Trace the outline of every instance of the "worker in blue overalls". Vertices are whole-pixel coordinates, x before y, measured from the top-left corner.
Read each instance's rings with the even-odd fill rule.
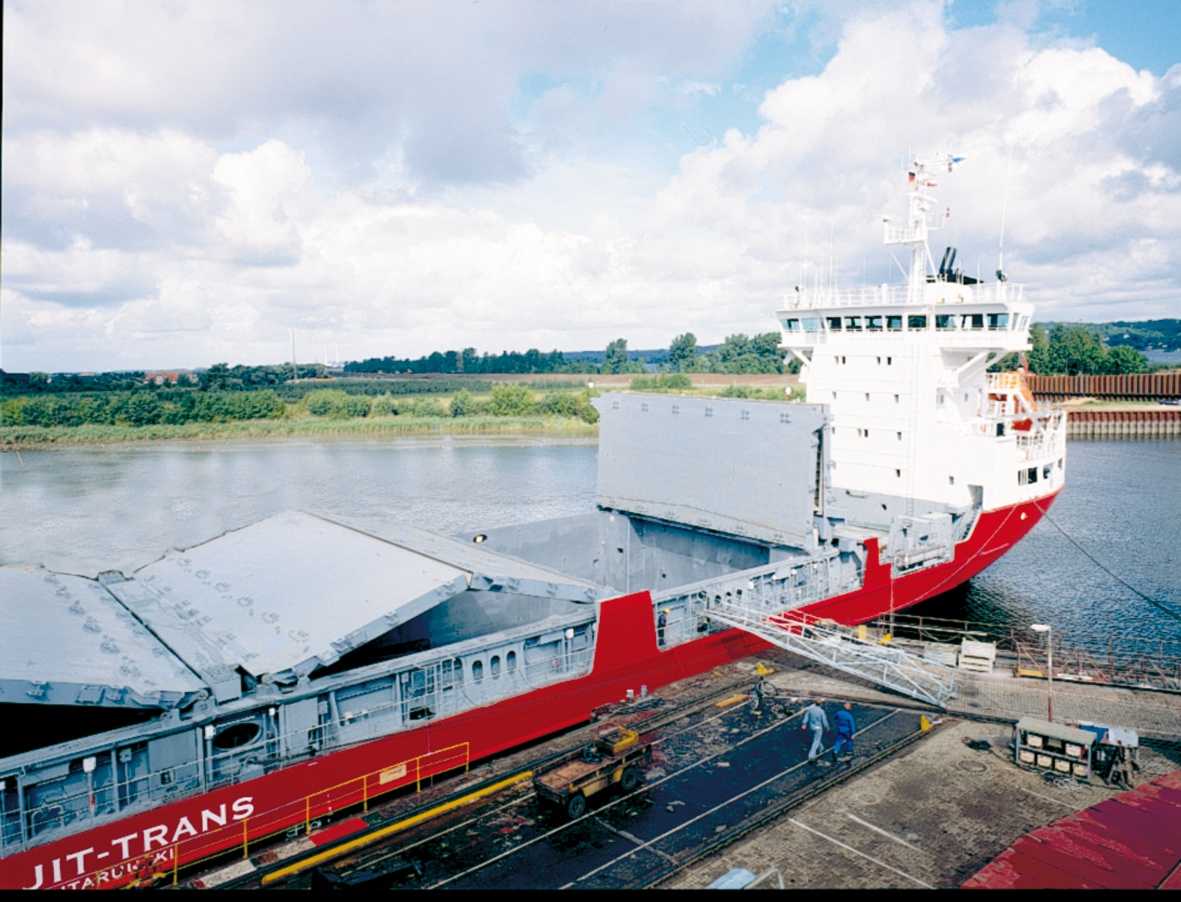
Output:
[[[851,703],[846,700],[842,709],[837,712],[834,719],[837,738],[833,747],[833,754],[834,760],[850,760],[853,755],[853,740],[855,736],[856,726],[854,718],[851,712]]]

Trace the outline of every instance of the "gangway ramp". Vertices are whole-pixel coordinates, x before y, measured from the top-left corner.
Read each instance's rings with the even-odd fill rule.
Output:
[[[761,605],[715,601],[708,612],[711,618],[744,630],[788,651],[943,709],[955,694],[955,670],[917,657],[898,648],[865,639],[854,629],[807,616],[798,611],[769,614]]]

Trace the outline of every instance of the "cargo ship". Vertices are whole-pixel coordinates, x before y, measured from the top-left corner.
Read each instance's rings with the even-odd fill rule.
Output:
[[[758,597],[769,613],[858,624],[951,590],[999,558],[1034,526],[1062,488],[1065,472],[1065,415],[1036,405],[1019,372],[989,372],[1002,358],[1027,348],[1031,307],[1001,271],[990,283],[960,273],[950,248],[936,269],[928,241],[943,219],[934,210],[933,177],[956,162],[941,156],[910,165],[907,219],[885,224],[886,243],[910,251],[907,282],[855,290],[798,287],[777,312],[784,351],[800,361],[806,399],[795,402],[618,392],[595,399],[601,415],[596,505],[583,514],[444,537],[396,522],[368,532],[306,512],[289,511],[164,556],[130,574],[112,571],[90,577],[21,567],[0,567],[0,707],[8,724],[0,749],[0,888],[109,888],[174,879],[180,870],[280,838],[313,834],[333,819],[530,741],[591,720],[596,710],[766,649],[765,641],[710,614],[737,599]]]

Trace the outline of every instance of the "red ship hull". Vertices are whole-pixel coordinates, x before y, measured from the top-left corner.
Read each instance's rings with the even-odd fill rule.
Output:
[[[149,880],[235,848],[247,855],[252,844],[363,804],[378,795],[416,784],[424,778],[458,769],[521,744],[588,721],[596,708],[621,700],[629,690],[654,689],[767,649],[766,642],[738,630],[729,630],[664,650],[658,649],[650,593],[644,591],[602,603],[593,671],[587,675],[298,764],[257,778],[117,820],[0,860],[0,888],[111,888]],[[960,585],[999,558],[1037,523],[1056,497],[1051,496],[981,515],[971,536],[958,546],[954,560],[895,580],[871,539],[863,588],[810,606],[804,612],[850,625],[866,622],[893,610],[900,610]]]

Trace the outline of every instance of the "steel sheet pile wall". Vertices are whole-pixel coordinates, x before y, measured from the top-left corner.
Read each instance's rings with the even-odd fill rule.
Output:
[[[1097,410],[1093,411],[1073,410],[1068,413],[1067,430],[1068,438],[1084,439],[1091,438],[1164,438],[1181,436],[1181,410],[1141,410],[1127,411]]]
[[[614,392],[595,401],[602,417],[599,445],[598,502],[601,507],[778,544],[811,548],[820,438],[826,416],[820,406],[772,402]]]
[[[1161,399],[1181,397],[1181,370],[1143,374],[1066,376],[1060,375],[1027,375],[1026,380],[1035,396],[1051,398],[1078,397],[1091,397],[1117,399]]]

